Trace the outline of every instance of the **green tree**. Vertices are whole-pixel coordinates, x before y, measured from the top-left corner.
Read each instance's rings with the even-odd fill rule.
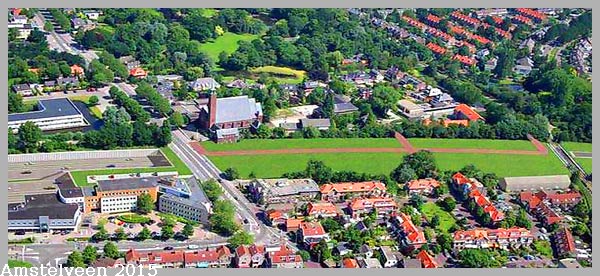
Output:
[[[43,26],[44,31],[50,32],[54,31],[54,27],[51,22],[47,21],[44,24],[44,28]]]
[[[67,267],[80,267],[84,268],[86,267],[83,256],[82,255],[79,251],[74,251],[68,256],[66,264]]]
[[[127,239],[127,235],[123,227],[122,227],[115,229],[115,237],[117,241],[123,240]]]
[[[22,96],[16,93],[12,92],[8,92],[8,112],[11,113],[18,113],[23,112],[25,111],[25,107],[23,103]]]
[[[431,219],[430,224],[432,228],[437,228],[440,224],[440,219],[439,215],[435,214]]]
[[[398,183],[405,183],[409,181],[417,178],[416,172],[407,164],[401,164],[392,171],[390,177],[395,181]]]
[[[232,181],[236,179],[239,179],[240,176],[238,171],[237,169],[233,167],[228,167],[224,172],[225,178],[228,180]]]
[[[223,190],[221,186],[213,179],[208,180],[201,183],[201,186],[204,192],[208,198],[211,202],[215,202],[223,193]]]
[[[402,165],[407,165],[414,170],[418,178],[424,178],[435,177],[437,174],[437,167],[432,153],[424,150],[419,150],[421,151],[404,156]]]
[[[120,254],[121,255],[115,243],[111,242],[107,242],[103,247],[104,257],[115,259],[116,259],[120,258]]]
[[[529,229],[531,229],[532,225],[531,221],[529,219],[525,210],[524,209],[520,209],[517,217],[515,222],[516,226],[523,227]]]
[[[187,238],[188,238],[194,234],[194,229],[192,225],[188,223],[187,222],[181,232],[181,234]]]
[[[449,212],[453,211],[456,206],[456,200],[452,197],[449,196],[449,197],[444,198],[441,202],[440,206],[446,211]]]
[[[311,250],[319,263],[320,262],[332,258],[332,252],[327,243],[323,238],[312,250]]]
[[[311,259],[310,257],[310,253],[308,251],[304,250],[301,250],[297,252],[298,256],[299,254],[305,262],[310,260]]]
[[[449,234],[445,233],[438,233],[436,237],[436,241],[439,246],[440,244],[441,249],[446,251],[449,252],[452,250],[453,246],[453,240],[451,236]]]
[[[488,268],[499,267],[502,265],[501,260],[493,251],[486,249],[465,249],[458,252],[458,257],[461,267],[470,268]]]
[[[99,104],[99,99],[96,95],[92,95],[88,100],[89,105],[94,106]]]
[[[145,227],[137,234],[136,239],[140,241],[143,241],[148,239],[151,238],[151,234],[150,230],[146,227]]]
[[[19,139],[21,143],[21,149],[26,153],[35,152],[41,139],[42,133],[41,129],[31,121],[27,121],[19,127],[19,133],[18,131]]]
[[[147,214],[151,212],[154,208],[154,203],[152,197],[148,194],[143,194],[137,197],[137,212],[144,214]]]
[[[184,117],[183,116],[180,112],[176,111],[169,117],[170,124],[176,127],[182,127],[185,123]]]
[[[241,245],[249,245],[254,243],[254,236],[249,233],[245,231],[238,231],[232,236],[228,239],[228,241],[233,248],[236,248]]]
[[[105,229],[104,225],[99,225],[99,229],[98,230],[92,237],[94,240],[99,241],[107,240],[109,237],[107,230]]]
[[[235,213],[235,208],[231,202],[224,200],[216,200],[213,205],[213,213],[209,219],[209,223],[211,227],[211,230],[222,235],[226,236],[230,236],[239,230],[240,226],[236,222],[234,217]]]
[[[84,263],[88,265],[96,261],[97,257],[97,251],[96,247],[92,246],[93,245],[89,245],[84,248],[82,255],[84,262]]]
[[[322,184],[330,182],[333,175],[333,171],[330,167],[326,166],[324,162],[319,160],[309,160],[306,168],[305,173],[307,177],[312,179],[319,184]]]
[[[164,240],[168,240],[172,238],[173,238],[175,233],[172,225],[168,225],[168,224],[166,225],[162,225],[161,230],[161,239]]]

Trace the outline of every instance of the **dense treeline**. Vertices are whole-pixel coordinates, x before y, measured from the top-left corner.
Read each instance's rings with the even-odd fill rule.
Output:
[[[572,41],[581,37],[585,37],[591,34],[592,28],[592,12],[591,10],[582,14],[576,18],[572,20],[569,24],[557,24],[550,27],[546,33],[543,39],[544,42],[548,42],[555,39],[561,43],[567,43]]]
[[[131,98],[124,92],[117,88],[118,87],[112,86],[109,91],[111,97],[116,105],[124,107],[127,112],[131,115],[132,120],[143,122],[148,122],[151,116],[148,112],[144,110],[140,103],[135,100]]]
[[[136,89],[136,92],[138,96],[148,101],[149,104],[152,105],[155,111],[163,115],[169,115],[172,111],[171,106],[168,100],[158,93],[151,85],[146,82],[141,82]]]

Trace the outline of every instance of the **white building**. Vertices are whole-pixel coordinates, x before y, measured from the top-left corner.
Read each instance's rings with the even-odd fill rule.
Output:
[[[30,230],[42,232],[48,232],[54,230],[75,230],[81,221],[81,212],[78,205],[74,204],[65,204],[60,202],[54,192],[50,194],[27,195],[22,203],[8,204],[8,231],[26,230]]]
[[[10,114],[8,116],[8,125],[9,129],[16,133],[21,125],[31,120],[36,125],[43,131],[53,130],[74,128],[87,126],[88,124],[80,110],[67,98],[58,98],[60,99],[40,100],[38,104],[38,109],[40,110],[30,112]]]

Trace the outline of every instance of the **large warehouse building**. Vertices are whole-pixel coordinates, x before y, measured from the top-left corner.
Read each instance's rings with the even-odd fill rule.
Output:
[[[57,99],[41,100],[38,103],[38,110],[30,112],[10,114],[8,116],[8,127],[14,132],[18,132],[19,127],[26,122],[30,121],[34,123],[43,131],[74,128],[87,126],[88,124],[80,110],[67,98],[61,98]]]
[[[570,179],[568,175],[553,175],[551,176],[538,176],[516,177],[506,177],[499,181],[499,185],[502,189],[508,192],[533,191],[546,190],[563,190],[568,189],[571,183]]]

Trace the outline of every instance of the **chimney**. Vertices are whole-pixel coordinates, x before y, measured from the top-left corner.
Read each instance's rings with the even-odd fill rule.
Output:
[[[210,96],[208,104],[209,106],[209,117],[208,128],[212,127],[215,123],[216,119],[217,97],[216,92],[212,91]]]

